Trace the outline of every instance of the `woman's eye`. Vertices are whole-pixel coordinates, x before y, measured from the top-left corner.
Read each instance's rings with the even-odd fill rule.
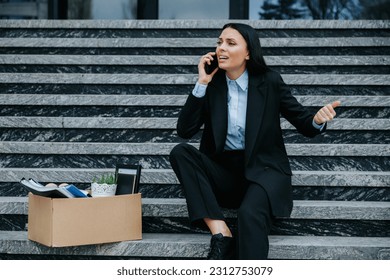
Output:
[[[216,43],[217,45],[221,45],[223,43],[221,41],[217,41]]]

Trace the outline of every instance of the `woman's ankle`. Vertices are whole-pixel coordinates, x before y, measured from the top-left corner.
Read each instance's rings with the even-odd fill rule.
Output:
[[[226,223],[222,220],[215,220],[208,218],[204,218],[204,220],[206,224],[209,228],[212,235],[214,235],[220,233],[224,236],[227,237],[232,237],[232,233]]]

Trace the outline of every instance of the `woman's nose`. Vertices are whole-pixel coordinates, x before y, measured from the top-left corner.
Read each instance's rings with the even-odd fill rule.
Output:
[[[226,46],[225,48],[226,45],[223,43],[218,46],[217,47],[217,51],[218,49],[221,50],[226,50]]]

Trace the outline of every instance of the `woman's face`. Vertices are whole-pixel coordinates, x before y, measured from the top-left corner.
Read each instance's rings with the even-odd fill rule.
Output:
[[[227,72],[228,77],[231,79],[236,79],[245,71],[246,67],[246,61],[249,60],[249,52],[247,48],[247,44],[245,40],[240,33],[236,30],[232,28],[225,28],[222,32],[217,42],[217,46],[216,51],[218,58],[219,67]]]

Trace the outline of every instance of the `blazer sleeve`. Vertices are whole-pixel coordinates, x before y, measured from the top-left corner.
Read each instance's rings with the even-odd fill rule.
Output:
[[[292,94],[288,86],[284,82],[279,73],[278,75],[278,82],[277,82],[280,94],[280,109],[281,115],[291,123],[298,131],[300,133],[308,137],[313,137],[325,131],[326,129],[326,123],[322,130],[315,128],[312,123],[314,117],[314,113],[309,110],[298,102],[296,98]]]
[[[177,132],[179,136],[183,138],[188,139],[195,135],[199,131],[201,126],[204,124],[205,108],[206,101],[207,95],[201,98],[196,97],[191,94],[190,93],[179,115],[177,123]]]

